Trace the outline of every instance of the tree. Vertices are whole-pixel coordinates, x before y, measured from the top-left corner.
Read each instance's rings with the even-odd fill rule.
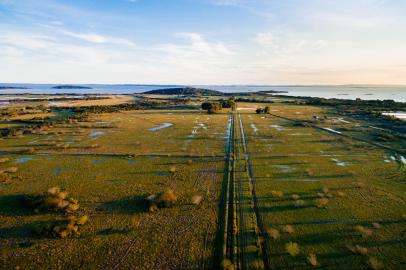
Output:
[[[222,109],[223,108],[221,103],[215,102],[203,102],[201,106],[203,110],[207,110],[209,114],[210,113],[216,113],[221,111]]]

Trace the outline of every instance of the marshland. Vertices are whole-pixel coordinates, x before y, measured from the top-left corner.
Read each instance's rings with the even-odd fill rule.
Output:
[[[279,96],[263,93],[235,96],[198,92],[118,95],[76,97],[50,96],[33,97],[18,95],[1,108],[0,172],[0,265],[2,269],[248,269],[400,269],[406,261],[406,233],[405,122],[382,115],[380,108],[372,111],[369,103],[348,104],[337,100],[314,103],[313,99]]]

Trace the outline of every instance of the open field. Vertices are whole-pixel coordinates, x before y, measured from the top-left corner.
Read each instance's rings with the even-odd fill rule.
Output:
[[[400,269],[406,262],[406,230],[405,141],[402,134],[387,130],[370,119],[352,118],[327,107],[286,104],[284,99],[274,99],[274,103],[239,103],[235,113],[227,110],[212,115],[198,109],[201,100],[194,98],[188,110],[183,107],[89,113],[75,120],[73,111],[53,109],[4,116],[0,128],[27,127],[25,120],[49,117],[48,124],[41,129],[4,136],[0,141],[0,171],[12,177],[0,181],[0,269],[7,269],[202,269],[216,269],[226,262],[238,269],[365,269],[381,269]],[[79,235],[61,239],[57,237],[35,233],[39,226],[66,218],[69,214],[43,209],[37,211],[25,203],[27,197],[41,194],[55,186],[65,189],[81,205],[76,214],[89,216],[89,222],[82,227]],[[173,206],[150,213],[146,197],[171,189],[178,199]],[[118,97],[109,100],[87,100],[79,106],[110,105],[134,101]],[[254,109],[270,105],[270,114],[256,114]]]

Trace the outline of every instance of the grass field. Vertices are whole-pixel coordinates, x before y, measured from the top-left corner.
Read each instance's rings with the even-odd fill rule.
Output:
[[[387,133],[374,123],[341,115],[330,108],[276,103],[271,104],[271,114],[256,114],[254,109],[267,104],[239,103],[239,111],[208,114],[199,110],[139,110],[93,114],[80,121],[60,121],[37,133],[4,137],[0,142],[0,172],[16,167],[19,171],[6,173],[13,177],[0,182],[0,269],[216,269],[223,239],[219,236],[225,231],[237,244],[231,244],[236,255],[234,264],[239,269],[312,269],[392,269],[401,269],[406,263],[406,196],[404,158],[405,143],[399,134],[386,141],[376,140]],[[64,239],[36,234],[35,230],[39,225],[66,218],[64,213],[46,210],[36,211],[25,203],[26,196],[42,194],[54,186],[65,188],[80,204],[78,214],[90,216],[89,222],[82,227],[80,235]],[[178,199],[174,206],[150,213],[146,204],[147,196],[172,189]],[[2,128],[22,124],[10,117],[1,122]],[[68,111],[57,114],[53,111],[47,115],[59,120],[70,115]],[[28,119],[37,115],[32,113],[19,116]],[[129,101],[118,97],[117,102]],[[227,204],[231,212],[224,212]]]
[[[405,216],[405,208],[406,190],[404,185],[405,171],[402,164],[390,158],[394,154],[370,145],[330,132],[310,127],[297,126],[292,122],[278,117],[247,114],[242,114],[249,152],[252,158],[252,165],[257,183],[257,192],[260,204],[259,209],[270,235],[269,248],[271,252],[270,261],[274,269],[308,269],[307,256],[315,253],[320,267],[327,269],[368,269],[376,260],[388,269],[400,269],[406,261]],[[315,112],[320,113],[320,109],[296,106],[287,108],[276,107],[274,114],[295,119],[310,119]],[[288,242],[299,243],[300,254],[292,257],[286,253],[285,246]],[[354,254],[351,250],[357,245],[367,248],[367,255]],[[322,198],[327,206],[319,208]],[[362,236],[362,228],[357,226],[363,226],[367,235]],[[275,229],[280,233],[279,238],[275,233]]]

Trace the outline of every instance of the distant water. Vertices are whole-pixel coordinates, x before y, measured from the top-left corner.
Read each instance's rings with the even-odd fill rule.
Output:
[[[238,85],[226,85],[222,86],[216,85],[200,85],[199,87],[216,90],[224,92],[251,92],[267,90],[288,91],[282,95],[319,97],[328,98],[351,99],[360,98],[366,100],[378,100],[391,99],[397,101],[406,102],[406,86],[272,86],[260,85],[262,86]],[[125,94],[140,93],[151,90],[167,88],[184,87],[181,85],[104,85],[100,84],[94,85],[79,85],[93,88],[91,89],[52,89],[56,84],[0,84],[0,86],[17,87],[25,87],[29,89],[0,90],[0,94],[62,94],[66,93],[73,94]]]

